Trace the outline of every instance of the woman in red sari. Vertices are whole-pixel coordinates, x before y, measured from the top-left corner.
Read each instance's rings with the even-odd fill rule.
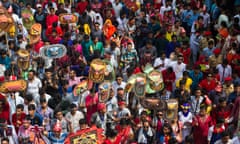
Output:
[[[194,143],[197,144],[207,144],[208,142],[208,138],[207,140],[208,134],[208,130],[211,125],[212,125],[212,121],[210,116],[206,114],[206,109],[208,108],[204,105],[201,105],[199,114],[197,115],[196,116],[193,121],[193,131]]]
[[[86,118],[89,125],[90,123],[90,121],[93,113],[94,114],[96,111],[97,113],[98,98],[98,93],[95,93],[93,89],[92,89],[90,94],[86,97],[85,104],[87,109],[86,116]]]

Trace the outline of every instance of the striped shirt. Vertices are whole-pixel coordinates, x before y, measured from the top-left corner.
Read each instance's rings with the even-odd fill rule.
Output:
[[[60,138],[55,137],[54,133],[53,132],[49,132],[48,135],[49,141],[50,139],[51,144],[64,144],[64,142],[68,135],[66,134],[68,133],[62,133],[60,134]]]
[[[121,61],[125,63],[125,65],[127,65],[134,61],[137,61],[138,63],[138,58],[137,51],[134,49],[133,48],[130,52],[128,51],[126,51],[121,57]]]

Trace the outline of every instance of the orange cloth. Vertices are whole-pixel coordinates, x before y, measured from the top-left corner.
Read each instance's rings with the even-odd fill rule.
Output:
[[[107,19],[104,24],[103,29],[104,35],[107,40],[111,40],[110,39],[112,36],[116,31],[116,27],[113,25],[112,24],[112,23],[110,19]]]

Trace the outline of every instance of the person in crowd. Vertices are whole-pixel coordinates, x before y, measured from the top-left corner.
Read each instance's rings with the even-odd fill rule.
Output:
[[[24,110],[24,106],[22,104],[18,104],[16,107],[16,114],[15,112],[12,116],[12,123],[15,128],[17,134],[18,132],[18,131],[20,127],[23,123],[24,118],[25,120],[26,115],[23,110]]]
[[[188,103],[183,103],[185,104],[181,105],[181,109],[183,110],[178,113],[179,117],[179,122],[180,120],[183,124],[182,135],[183,141],[186,137],[186,136],[190,135],[192,127],[193,117],[192,113],[190,111],[190,104]]]
[[[189,73],[186,71],[183,72],[183,77],[177,80],[176,83],[176,88],[180,87],[179,86],[180,81],[184,81],[185,83],[184,89],[188,91],[189,92],[190,92],[190,88],[192,84],[192,80],[189,76]]]
[[[193,119],[193,133],[194,143],[199,144],[204,143],[208,143],[208,131],[209,129],[212,125],[212,119],[206,112],[207,108],[206,105],[202,104],[200,107],[200,111],[198,115],[196,115]]]
[[[43,118],[38,112],[37,114],[36,107],[34,104],[30,104],[28,107],[28,110],[29,114],[27,116],[29,117],[31,125],[33,126],[38,125],[38,126],[42,126],[43,122]]]
[[[178,55],[177,57],[177,61],[171,62],[173,63],[169,65],[173,68],[173,72],[174,71],[176,76],[176,80],[180,79],[182,77],[183,73],[186,69],[186,64],[183,63],[183,56],[182,55]]]
[[[64,144],[64,142],[67,136],[67,133],[63,133],[62,130],[61,125],[60,123],[56,123],[54,126],[52,131],[48,132],[47,131],[43,133],[48,137],[48,138],[51,143],[55,143]]]
[[[225,129],[224,124],[224,120],[220,118],[221,119],[217,119],[216,124],[210,127],[208,133],[208,143],[213,144],[217,141],[221,139],[222,138],[221,135],[223,131],[224,133]]]
[[[32,70],[28,72],[28,83],[27,94],[29,94],[33,96],[34,101],[38,99],[36,98],[39,97],[39,91],[42,87],[42,83],[41,81],[37,76],[35,71],[33,70]]]
[[[190,97],[190,101],[191,109],[192,114],[195,115],[199,114],[200,110],[200,106],[202,103],[204,99],[204,97],[202,95],[202,90],[199,88],[197,88],[194,93],[194,95]]]
[[[148,121],[144,121],[143,124],[143,126],[138,130],[137,135],[137,142],[140,143],[153,143],[155,138],[155,134],[156,134],[154,129],[153,129]]]
[[[217,84],[216,80],[214,79],[212,74],[210,73],[208,73],[207,76],[208,77],[202,80],[201,81],[199,84],[199,85],[202,89],[208,93],[216,88]]]
[[[71,111],[66,114],[65,117],[67,121],[71,122],[71,127],[73,128],[73,132],[76,132],[78,127],[78,124],[79,120],[84,118],[85,117],[83,113],[83,112],[77,110],[77,105],[72,103],[70,106]]]
[[[87,111],[86,114],[86,118],[88,122],[89,126],[91,124],[90,121],[91,123],[91,118],[94,113],[97,112],[97,105],[99,100],[98,99],[98,93],[97,93],[92,89],[91,88],[90,94],[86,97],[85,102],[86,107]]]
[[[43,118],[43,125],[46,129],[48,132],[50,129],[50,121],[53,117],[53,111],[49,106],[48,108],[47,100],[44,98],[40,98],[40,105],[37,109],[37,111]]]

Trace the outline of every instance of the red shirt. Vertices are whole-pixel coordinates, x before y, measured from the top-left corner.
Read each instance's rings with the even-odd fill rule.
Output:
[[[18,117],[16,113],[15,112],[12,116],[12,122],[15,127],[17,133],[19,128],[21,125],[22,125],[24,118],[25,120],[26,114],[25,113],[21,113]],[[17,121],[20,121],[21,123],[21,124],[17,124]]]
[[[53,44],[58,44],[60,42],[61,38],[57,36],[57,37],[50,36],[49,38],[48,38],[50,43]]]
[[[88,3],[87,1],[83,2],[79,2],[77,5],[77,9],[79,14],[82,15],[85,11],[87,7]]]
[[[54,28],[51,26],[49,26],[46,31],[46,36],[48,37],[52,34],[52,30],[55,29],[57,32],[58,36],[61,36],[59,37],[63,36],[63,32],[61,28],[62,27],[56,26],[58,27]]]
[[[53,26],[51,25],[55,22],[58,22],[58,16],[54,14],[55,15],[47,15],[46,22],[46,26],[48,27]]]
[[[189,64],[189,60],[191,53],[191,49],[189,48],[185,49],[184,51],[184,49],[180,52],[182,53],[184,58],[183,62],[186,64]]]
[[[168,91],[172,91],[173,89],[172,84],[176,79],[176,77],[174,72],[170,73],[167,72],[167,70],[163,70],[162,73],[164,84],[166,88]]]
[[[207,81],[209,80],[205,79],[201,81],[199,85],[200,87],[204,89],[208,92],[209,92],[214,89],[215,89],[215,88],[217,85],[217,83],[215,79],[214,79],[209,82]]]

